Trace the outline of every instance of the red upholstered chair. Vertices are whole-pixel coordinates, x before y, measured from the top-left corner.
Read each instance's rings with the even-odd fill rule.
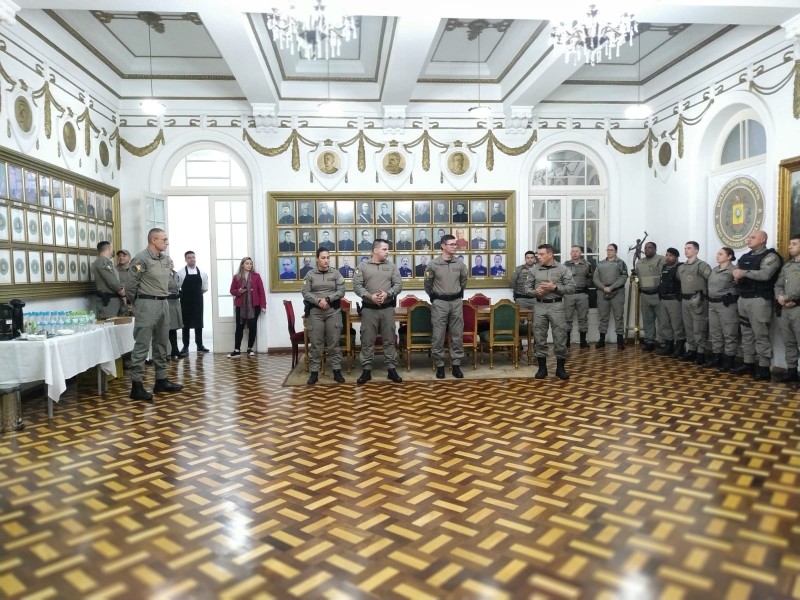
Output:
[[[401,357],[405,348],[405,338],[407,330],[407,324],[402,322],[399,326],[398,335],[399,342],[398,349]],[[403,297],[399,302],[399,307],[409,308],[422,300],[411,293]]]
[[[491,298],[488,297],[481,293],[477,293],[470,297],[467,301],[471,304],[476,307],[481,306],[492,306]],[[489,322],[482,322],[478,324],[478,332],[489,331]]]
[[[463,320],[464,324],[463,339],[464,350],[471,349],[472,353],[472,359],[473,369],[477,369],[477,353],[481,346],[480,339],[478,335],[477,324],[477,315],[475,307],[469,301],[463,301]]]
[[[292,369],[299,363],[299,346],[301,342],[305,344],[305,331],[297,332],[295,315],[292,303],[290,300],[284,300],[283,302],[287,317],[289,334],[293,352],[292,357]]]

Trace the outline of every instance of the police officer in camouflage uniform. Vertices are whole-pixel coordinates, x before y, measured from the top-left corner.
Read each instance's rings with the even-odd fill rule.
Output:
[[[570,252],[571,259],[563,264],[571,271],[575,287],[575,292],[564,297],[564,302],[567,336],[567,345],[571,345],[571,336],[573,316],[577,313],[580,342],[580,348],[589,348],[587,340],[589,303],[588,288],[594,274],[594,266],[583,257],[581,246],[573,245]]]
[[[774,295],[774,287],[781,265],[780,255],[773,249],[766,249],[767,233],[761,230],[754,230],[748,237],[748,245],[750,251],[741,256],[733,273],[739,290],[738,310],[739,314],[744,363],[731,372],[738,374],[751,373],[754,380],[770,380],[771,376],[770,368],[772,353],[772,344],[770,338],[770,329],[772,318],[772,302]]]
[[[731,262],[736,260],[734,250],[728,247],[723,247],[718,250],[716,257],[717,266],[712,269],[707,283],[708,289],[709,313],[709,335],[713,359],[705,366],[718,368],[723,372],[728,372],[734,365],[736,351],[739,341],[739,320],[737,308],[738,290],[733,275],[734,268]]]
[[[346,382],[341,372],[342,359],[340,345],[342,326],[343,326],[339,301],[345,296],[345,287],[344,278],[339,271],[330,268],[330,252],[321,246],[316,253],[316,267],[306,273],[301,291],[307,315],[307,328],[310,344],[309,369],[310,373],[306,384],[313,385],[318,381],[321,357],[326,347],[330,358],[334,380],[338,383]]]
[[[463,292],[466,287],[468,276],[466,263],[455,259],[456,245],[455,236],[447,234],[441,237],[441,254],[430,262],[424,273],[424,286],[431,302],[431,320],[432,326],[431,353],[437,368],[436,377],[441,380],[445,377],[444,360],[444,346],[445,338],[448,328],[451,336],[450,351],[452,373],[455,378],[464,378],[460,366],[464,356],[463,337],[464,324],[463,319]]]
[[[553,344],[557,361],[556,377],[563,380],[570,379],[565,367],[567,348],[567,334],[563,298],[576,290],[570,269],[556,262],[553,256],[553,245],[543,244],[537,247],[538,263],[529,270],[526,285],[527,293],[535,296],[537,304],[534,319],[534,334],[538,369],[535,375],[536,380],[547,377],[548,331],[552,327]]]
[[[398,363],[395,339],[395,314],[396,298],[402,289],[402,280],[397,266],[388,260],[388,240],[376,239],[373,243],[370,260],[359,263],[353,278],[353,288],[355,293],[363,299],[360,361],[362,365],[362,373],[356,383],[363,384],[371,380],[371,373],[374,355],[374,347],[377,336],[381,336],[386,364],[388,369],[388,379],[398,383],[402,381],[396,370]]]
[[[695,241],[690,241],[685,244],[684,254],[687,260],[677,269],[677,277],[681,285],[682,315],[686,338],[686,352],[682,360],[702,365],[705,361],[705,351],[708,335],[708,295],[707,282],[711,272],[711,266],[698,258],[699,244]]]
[[[661,271],[662,267],[666,264],[663,256],[657,254],[657,245],[653,242],[647,242],[644,247],[645,257],[637,261],[636,269],[639,279],[640,305],[644,334],[643,347],[644,351],[655,351],[657,344],[657,321],[660,310],[660,301],[658,295]]]
[[[599,331],[600,341],[595,345],[597,349],[605,347],[605,339],[611,314],[613,310],[618,350],[624,349],[624,330],[625,286],[628,276],[627,266],[617,255],[618,248],[616,244],[612,243],[607,246],[607,258],[599,262],[596,267],[593,279],[597,292],[597,305],[599,316]]]
[[[154,397],[143,388],[144,364],[151,346],[156,378],[153,392],[176,392],[182,390],[184,386],[168,381],[166,371],[166,356],[168,352],[169,313],[168,302],[168,285],[170,274],[169,258],[164,252],[168,245],[168,238],[164,229],[154,228],[149,231],[147,248],[135,256],[131,263],[133,273],[132,286],[128,293],[133,300],[135,317],[134,326],[134,337],[135,343],[131,358],[130,374],[132,385],[130,399],[149,401]]]
[[[112,253],[111,244],[107,241],[102,241],[97,244],[98,257],[92,265],[91,270],[96,286],[95,312],[98,319],[106,319],[116,317],[119,313],[121,301],[124,302],[126,292],[119,279],[118,274],[111,259]]]
[[[774,287],[774,292],[778,303],[782,306],[781,321],[787,366],[787,373],[778,380],[782,383],[798,382],[798,346],[800,346],[800,232],[791,234],[788,247],[789,259],[782,268]]]

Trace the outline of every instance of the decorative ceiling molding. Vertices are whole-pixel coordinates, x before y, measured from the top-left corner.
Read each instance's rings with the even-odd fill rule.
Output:
[[[496,21],[490,21],[486,19],[463,20],[452,18],[447,20],[444,31],[448,32],[463,28],[467,28],[467,38],[470,42],[476,40],[485,29],[494,29],[501,33],[505,33],[513,23],[514,19],[507,19]]]

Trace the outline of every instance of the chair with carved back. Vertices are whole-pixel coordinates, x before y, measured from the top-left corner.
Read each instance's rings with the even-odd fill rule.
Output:
[[[475,307],[486,306],[492,306],[491,298],[481,293],[477,293],[466,300]],[[489,329],[489,324],[486,322],[478,322],[478,330],[479,334]]]
[[[477,369],[477,354],[481,347],[480,339],[478,334],[477,325],[477,313],[475,307],[469,301],[463,301],[463,320],[464,324],[463,333],[463,345],[465,350],[470,349],[472,353],[472,361],[473,369]]]
[[[406,362],[407,370],[411,371],[411,352],[414,350],[427,351],[430,356],[432,342],[431,305],[427,302],[421,300],[408,308],[407,323],[408,326],[405,338]]]
[[[296,320],[293,305],[290,300],[284,300],[283,302],[287,318],[289,335],[292,346],[292,369],[299,363],[299,344],[303,341],[306,351],[306,371],[308,368],[308,343],[305,330],[298,332],[296,330]]]
[[[402,358],[402,354],[405,348],[405,339],[407,328],[407,324],[403,322],[399,324],[398,335],[398,349]],[[409,294],[400,299],[398,303],[399,307],[408,308],[421,301],[422,300],[413,294]]]
[[[507,348],[510,352],[515,370],[519,365],[519,306],[506,298],[491,306],[489,326],[489,331],[480,333],[481,342],[488,347],[490,358],[490,369],[493,369],[493,357],[495,348]]]

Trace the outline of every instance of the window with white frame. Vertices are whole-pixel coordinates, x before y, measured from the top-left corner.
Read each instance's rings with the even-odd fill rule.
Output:
[[[766,133],[762,124],[754,119],[746,118],[733,125],[729,131],[723,144],[720,159],[720,166],[726,165],[766,154]]]

